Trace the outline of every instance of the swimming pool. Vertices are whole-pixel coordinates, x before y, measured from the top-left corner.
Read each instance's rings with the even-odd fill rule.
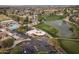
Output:
[[[20,25],[17,23],[13,23],[9,25],[9,29],[11,30],[15,30],[15,29],[19,28]]]

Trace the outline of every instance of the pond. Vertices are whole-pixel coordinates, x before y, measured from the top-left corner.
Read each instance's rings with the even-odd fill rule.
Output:
[[[68,39],[64,39],[65,40],[61,39],[63,40],[58,40],[62,48],[68,53],[74,53],[72,54],[76,53],[79,53],[79,42],[77,41],[75,40],[77,39],[71,40],[70,41],[69,38],[70,38],[74,37],[72,36],[73,32],[70,30],[69,29],[71,25],[66,22],[65,22],[62,20],[56,20],[54,21],[46,21],[45,24],[55,27],[57,30],[58,28],[59,33],[58,31],[58,35],[59,37],[68,38]]]
[[[73,32],[70,30],[70,25],[62,20],[57,20],[53,21],[47,21],[45,22],[46,24],[56,28],[59,32],[58,31],[58,36],[61,37],[67,37],[67,38],[71,37]]]
[[[20,25],[17,23],[13,23],[9,25],[9,29],[11,30],[15,30],[15,29],[19,28]]]

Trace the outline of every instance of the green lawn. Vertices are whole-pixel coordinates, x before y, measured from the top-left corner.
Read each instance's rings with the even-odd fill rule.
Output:
[[[79,54],[79,42],[76,41],[64,40],[63,39],[59,41],[61,46],[67,53],[74,54]]]
[[[41,29],[45,31],[51,35],[55,37],[58,35],[56,35],[58,32],[58,30],[52,27],[50,27],[50,26],[43,23],[41,23],[37,25],[34,27]]]
[[[53,16],[48,16],[46,17],[48,21],[49,20],[61,20],[65,17],[58,15],[51,15]]]
[[[49,20],[61,20],[65,17],[64,16],[60,15],[50,15],[52,16],[48,15],[42,15],[38,16],[39,21],[40,20],[44,19]]]

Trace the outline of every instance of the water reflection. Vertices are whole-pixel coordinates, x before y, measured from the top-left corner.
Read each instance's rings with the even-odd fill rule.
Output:
[[[56,28],[57,29],[58,29],[59,33],[58,31],[58,36],[63,37],[68,37],[68,38],[72,36],[72,31],[70,29],[70,25],[62,20],[56,20],[54,21],[46,21],[46,25],[47,24],[51,26]]]

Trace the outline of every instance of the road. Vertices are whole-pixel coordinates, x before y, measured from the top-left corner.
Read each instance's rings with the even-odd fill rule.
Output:
[[[22,36],[20,37],[16,32],[16,34],[12,32],[11,34],[11,32],[4,29],[0,29],[0,31],[4,32],[10,36],[16,39],[16,40],[21,39],[25,40]]]
[[[21,40],[15,41],[13,46],[12,47],[12,48],[16,46],[18,44],[25,41],[30,41],[32,39],[28,38],[25,40]]]
[[[75,41],[79,41],[79,38],[74,39],[76,38],[57,38],[59,37],[55,38],[55,39],[60,40],[66,40]]]
[[[12,47],[12,48],[16,46],[18,44],[24,41],[31,41],[31,39],[30,38],[24,39],[21,35],[21,37],[18,35],[14,33],[12,33],[4,29],[0,29],[0,31],[4,32],[10,36],[16,39]]]

